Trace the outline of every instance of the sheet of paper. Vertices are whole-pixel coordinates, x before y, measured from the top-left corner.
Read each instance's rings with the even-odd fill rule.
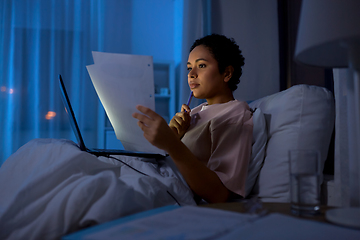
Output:
[[[121,238],[122,239],[156,239],[216,239],[222,236],[226,236],[232,230],[242,226],[253,219],[254,216],[209,208],[202,207],[186,206],[169,211],[117,225],[99,231],[84,235],[82,239],[108,239],[108,240]]]
[[[94,65],[86,66],[96,91],[111,123],[115,131],[117,139],[119,139],[126,150],[144,152],[165,154],[165,152],[153,146],[143,137],[143,133],[137,124],[137,120],[132,117],[132,113],[137,111],[135,107],[140,104],[149,108],[155,111],[153,60],[151,56],[133,55],[97,52],[93,52]]]
[[[329,240],[348,239],[360,239],[360,229],[358,230],[350,228],[346,228],[328,223],[324,223],[313,220],[307,220],[275,213],[273,213],[250,223],[240,228],[236,228],[227,235],[219,239],[227,240],[228,239],[260,239],[293,240],[316,239],[318,240],[323,239]]]
[[[203,207],[186,206],[156,214],[116,224],[106,223],[110,226],[100,228],[96,231],[91,229],[85,230],[81,236],[77,234],[76,239],[120,239],[223,239],[245,239],[249,240],[268,239],[286,240],[290,239],[294,240],[313,239],[360,239],[360,230],[341,227],[332,224],[302,219],[275,213],[262,217],[254,215],[238,213]],[[70,234],[68,239],[74,239],[76,237],[72,238]]]

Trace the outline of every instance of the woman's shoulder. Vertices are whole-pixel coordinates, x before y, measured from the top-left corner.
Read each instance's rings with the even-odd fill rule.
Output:
[[[235,100],[226,103],[210,105],[202,104],[192,109],[191,114],[192,120],[191,128],[202,125],[205,123],[209,124],[213,130],[218,128],[220,126],[225,126],[229,124],[236,124],[241,125],[245,123],[250,121],[252,117],[252,113],[247,103],[243,101]]]
[[[249,121],[252,117],[252,113],[249,106],[246,102],[237,100],[232,100],[234,101],[229,102],[220,109],[219,110],[219,114],[215,117],[212,120],[214,127],[217,128],[217,126],[224,126],[230,124],[239,124],[241,125]]]
[[[230,107],[239,108],[246,110],[250,110],[250,108],[247,102],[243,101],[241,101],[236,99],[234,100],[229,102],[229,105]]]
[[[252,115],[249,105],[246,102],[237,100],[233,100],[226,103],[220,104],[209,109],[212,113],[213,115],[213,119],[212,121],[217,123],[224,122],[232,123],[237,122],[243,122],[248,120]]]
[[[217,107],[224,113],[226,112],[231,115],[235,115],[244,114],[244,112],[251,111],[249,105],[246,103],[248,102],[237,100],[236,99],[220,105]]]

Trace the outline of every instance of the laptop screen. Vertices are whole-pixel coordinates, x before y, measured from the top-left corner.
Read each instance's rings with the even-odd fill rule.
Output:
[[[62,101],[63,101],[65,109],[69,117],[72,128],[75,135],[80,146],[79,146],[82,151],[86,151],[86,148],[77,123],[72,107],[70,103],[66,89],[64,83],[60,74],[59,75],[59,81],[61,92]]]

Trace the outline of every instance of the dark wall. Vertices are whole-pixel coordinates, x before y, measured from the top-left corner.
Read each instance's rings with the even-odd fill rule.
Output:
[[[296,41],[298,27],[302,0],[278,0],[279,35],[280,59],[280,83],[281,91],[291,86],[299,84],[305,84],[325,87],[333,92],[333,86],[332,69],[328,69],[317,67],[308,66],[295,61],[294,56]]]

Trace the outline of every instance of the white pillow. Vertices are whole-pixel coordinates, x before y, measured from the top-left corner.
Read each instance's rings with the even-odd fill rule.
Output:
[[[296,85],[284,91],[257,100],[248,104],[252,108],[260,108],[265,116],[268,133],[268,142],[266,148],[266,154],[263,166],[260,172],[258,180],[255,185],[251,195],[258,195],[262,201],[281,202],[289,202],[289,176],[288,153],[289,149],[315,149],[320,150],[322,169],[327,156],[329,145],[334,127],[335,115],[334,98],[331,92],[324,88],[315,86],[301,85]]]
[[[261,167],[262,167],[265,156],[265,152],[267,140],[267,132],[265,118],[260,108],[254,110],[253,117],[253,134],[252,151],[248,169],[246,182],[245,187],[245,196],[248,196],[253,188],[260,171]]]

